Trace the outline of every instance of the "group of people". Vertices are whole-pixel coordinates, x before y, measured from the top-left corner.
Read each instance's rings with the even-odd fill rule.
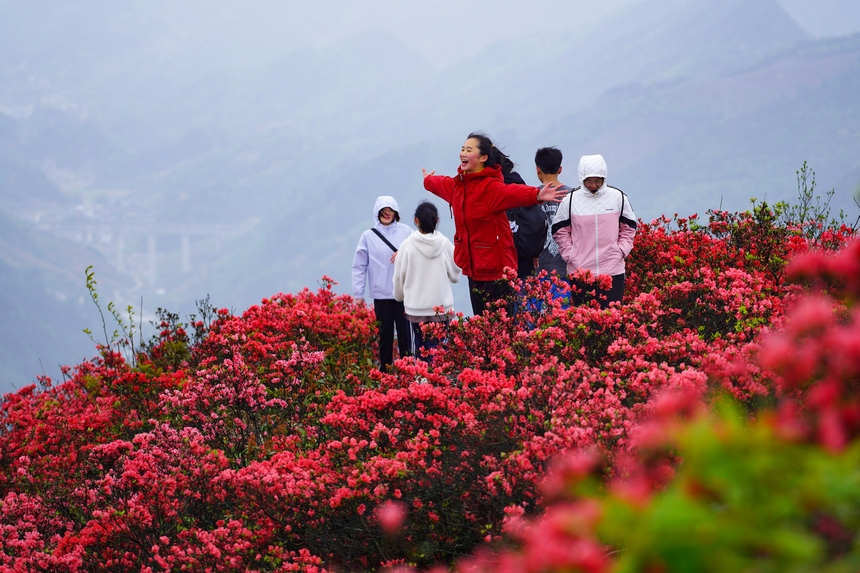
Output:
[[[400,356],[418,355],[419,349],[433,347],[438,341],[423,338],[422,323],[449,320],[453,312],[453,292],[450,285],[467,276],[473,314],[479,315],[495,302],[511,298],[510,282],[502,280],[506,268],[515,269],[520,279],[541,271],[567,277],[579,269],[612,277],[612,287],[607,290],[584,289],[574,282],[571,289],[573,302],[580,305],[588,294],[605,307],[624,298],[625,260],[632,249],[636,228],[636,217],[625,193],[606,184],[607,167],[602,155],[582,156],[578,170],[581,186],[572,188],[560,183],[562,152],[554,147],[539,148],[534,158],[539,187],[528,186],[514,169],[514,163],[483,133],[470,133],[460,151],[460,163],[455,177],[437,175],[422,169],[425,189],[449,203],[455,224],[454,244],[436,230],[439,218],[435,205],[423,201],[414,212],[415,231],[401,222],[397,201],[389,195],[376,198],[373,227],[361,235],[352,266],[353,296],[363,298],[368,283],[379,327],[379,368],[386,371],[392,362],[395,327]],[[538,235],[537,245],[531,236]]]

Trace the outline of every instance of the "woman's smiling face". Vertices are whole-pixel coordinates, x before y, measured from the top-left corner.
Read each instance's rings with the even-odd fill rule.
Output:
[[[474,138],[468,138],[461,149],[460,156],[460,167],[462,172],[467,173],[481,171],[484,167],[484,163],[488,160],[488,155],[482,155],[479,148],[479,141]]]

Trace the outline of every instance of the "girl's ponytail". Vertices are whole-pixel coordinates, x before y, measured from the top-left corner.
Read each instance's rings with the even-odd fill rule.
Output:
[[[424,234],[429,234],[435,231],[438,220],[438,212],[436,207],[432,202],[424,201],[417,206],[415,213],[419,229]]]

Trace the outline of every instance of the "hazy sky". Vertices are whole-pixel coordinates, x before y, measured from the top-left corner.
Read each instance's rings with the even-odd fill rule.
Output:
[[[217,35],[224,44],[232,46],[237,58],[249,54],[269,54],[294,50],[303,47],[322,47],[363,32],[384,31],[399,38],[439,67],[467,59],[498,40],[542,33],[551,34],[571,30],[579,23],[593,22],[614,11],[638,0],[616,0],[560,2],[556,0],[533,0],[526,2],[515,0],[476,0],[466,3],[455,0],[438,0],[422,3],[399,0],[365,0],[359,3],[342,0],[317,0],[313,3],[277,0],[260,0],[247,4],[239,4],[232,0],[210,0],[203,5],[195,0],[190,2],[152,3],[153,14],[187,29],[188,40],[194,41],[196,36]]]
[[[860,32],[860,3],[856,0],[779,0],[780,4],[806,29],[815,36],[820,37],[844,35]]]
[[[129,65],[120,54],[138,54],[148,58],[131,65],[143,65],[147,62],[187,62],[201,71],[222,67],[253,68],[304,48],[321,48],[363,33],[386,33],[396,37],[440,69],[468,61],[487,47],[505,40],[576,33],[583,26],[600,26],[610,14],[646,0],[473,0],[467,3],[454,0],[423,2],[396,0],[317,0],[308,3],[295,0],[258,0],[242,3],[232,0],[128,0],[120,3],[106,0],[77,0],[71,4],[54,0],[0,0],[0,65],[13,69],[32,61],[82,57],[101,52],[101,60],[117,51],[116,66]],[[860,0],[777,0],[804,29],[818,37],[860,33]],[[648,0],[657,3],[680,5],[698,0]]]
[[[528,2],[505,0],[473,0],[467,3],[456,0],[438,0],[420,3],[398,0],[365,0],[359,4],[340,0],[319,0],[308,4],[270,0],[258,1],[237,11],[235,2],[219,0],[215,5],[214,17],[229,25],[253,27],[257,33],[246,36],[254,41],[320,46],[361,31],[375,29],[384,30],[398,37],[438,65],[448,65],[475,55],[484,47],[499,40],[544,32],[549,35],[575,29],[577,24],[595,22],[610,13],[640,0],[578,0],[563,2],[556,0],[532,0]],[[817,36],[842,35],[860,31],[860,3],[856,0],[779,0],[780,4],[809,32]]]
[[[326,0],[317,4],[331,19],[331,30],[346,34],[360,21],[361,25],[379,27],[391,32],[438,64],[449,64],[474,55],[483,47],[498,40],[543,32],[549,35],[575,29],[579,25],[598,21],[608,14],[641,0],[604,0],[600,2],[577,0],[566,2],[555,0],[505,1],[474,0],[467,3],[451,0],[439,0],[421,5],[419,10],[413,2],[385,0],[371,0],[362,3],[368,19],[362,19],[360,14],[342,8],[344,1]],[[860,0],[777,0],[809,32],[817,36],[842,35],[860,31]],[[691,0],[675,0],[680,3]]]
[[[468,3],[455,0],[437,0],[433,2],[420,3],[391,0],[367,0],[361,4],[361,10],[345,9],[343,0],[323,0],[315,4],[316,12],[308,15],[311,26],[297,25],[297,32],[304,35],[311,44],[323,43],[361,29],[381,29],[396,36],[438,65],[447,65],[472,57],[488,45],[502,39],[542,33],[549,35],[561,33],[577,28],[576,24],[593,22],[637,0],[617,0],[560,2],[556,0],[506,1],[474,0]],[[314,30],[328,30],[331,34],[317,34]]]
[[[505,0],[473,0],[467,3],[456,0],[438,0],[422,3],[398,0],[365,0],[359,4],[341,0],[320,0],[306,4],[273,0],[260,0],[251,4],[242,4],[238,11],[234,1],[219,0],[211,4],[213,16],[233,25],[252,25],[258,29],[257,40],[283,42],[291,37],[296,44],[323,45],[362,30],[383,29],[399,37],[419,51],[441,63],[449,63],[472,56],[481,48],[496,40],[544,31],[548,34],[576,28],[571,23],[596,21],[610,12],[641,0],[578,0],[562,2],[555,0],[532,0],[528,2]],[[817,36],[842,35],[860,31],[860,2],[854,0],[777,0],[808,31]],[[259,30],[260,25],[266,26],[268,30]]]
[[[429,2],[394,0],[365,0],[358,2],[343,0],[316,0],[312,3],[286,0],[257,0],[252,3],[239,3],[234,0],[186,0],[181,2],[150,0],[142,5],[150,8],[153,19],[162,19],[179,29],[193,44],[196,39],[214,44],[213,49],[229,47],[245,66],[250,55],[281,53],[308,46],[321,47],[362,32],[382,30],[396,36],[438,66],[447,66],[468,59],[490,44],[506,39],[541,34],[550,36],[575,30],[579,25],[597,22],[608,14],[642,0],[577,0],[569,1],[547,0],[473,0],[467,3],[456,0],[436,0]],[[860,3],[856,0],[777,0],[810,33],[817,36],[843,35],[860,31]],[[695,0],[664,0],[679,3]]]

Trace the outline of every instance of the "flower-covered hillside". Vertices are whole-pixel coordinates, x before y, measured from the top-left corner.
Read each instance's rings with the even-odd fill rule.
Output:
[[[186,326],[165,312],[160,335],[141,350],[130,344],[101,346],[99,357],[68,370],[66,379],[4,396],[0,417],[0,571],[367,571],[390,565],[450,566],[482,547],[505,543],[513,525],[543,514],[550,500],[540,487],[547,465],[559,455],[578,450],[598,452],[608,460],[632,459],[666,391],[678,393],[697,403],[725,390],[742,403],[747,417],[795,396],[833,407],[835,402],[814,398],[817,387],[803,357],[763,351],[782,339],[760,337],[773,329],[793,333],[786,314],[803,299],[804,287],[786,282],[785,263],[808,251],[844,251],[860,259],[850,228],[804,224],[757,204],[748,214],[711,213],[707,223],[691,218],[642,224],[629,265],[628,291],[623,307],[566,307],[545,282],[531,279],[513,317],[503,310],[454,323],[431,363],[402,359],[391,374],[380,374],[372,365],[372,312],[363,302],[334,294],[329,280],[317,291],[275,296],[235,317],[223,310]],[[854,437],[853,402],[811,421],[808,431],[828,436],[824,442],[838,448]],[[848,275],[839,269],[828,275],[830,292],[837,293]],[[603,480],[624,477],[607,462]],[[808,372],[794,383],[779,372]],[[674,458],[659,466],[668,481]],[[602,544],[591,546],[604,564]]]

